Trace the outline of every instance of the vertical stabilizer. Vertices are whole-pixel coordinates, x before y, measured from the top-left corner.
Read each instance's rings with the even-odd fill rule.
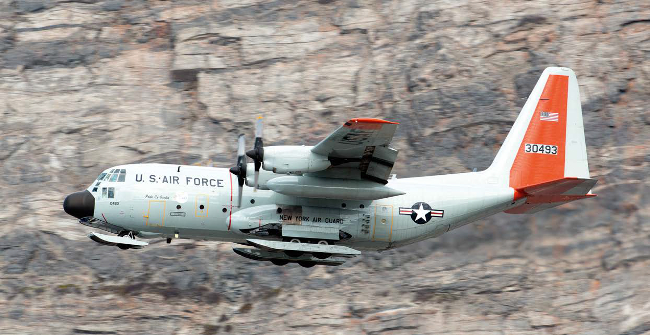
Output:
[[[560,67],[550,67],[545,69],[537,83],[488,171],[489,175],[498,183],[507,185],[517,191],[515,197],[532,196],[531,189],[539,192],[541,185],[547,185],[543,188],[545,196],[570,194],[584,197],[595,182],[578,183],[580,189],[565,189],[547,186],[568,180],[589,180],[589,174],[578,83],[575,74],[571,69]],[[569,182],[562,185],[574,185]]]

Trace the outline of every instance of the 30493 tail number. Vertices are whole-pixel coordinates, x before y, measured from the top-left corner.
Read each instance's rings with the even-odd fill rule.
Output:
[[[558,151],[558,147],[556,145],[552,145],[536,144],[526,143],[525,146],[525,152],[528,153],[536,153],[545,154],[556,155]]]

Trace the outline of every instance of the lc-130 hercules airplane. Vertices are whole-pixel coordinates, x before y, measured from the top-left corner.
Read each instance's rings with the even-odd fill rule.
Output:
[[[436,237],[469,223],[497,213],[533,213],[572,201],[595,196],[590,191],[597,181],[589,176],[578,82],[572,69],[554,67],[544,71],[490,167],[485,171],[435,176],[397,179],[391,173],[398,152],[389,146],[398,124],[380,119],[362,118],[351,119],[315,146],[263,146],[261,118],[257,120],[254,148],[246,153],[243,134],[239,136],[237,165],[231,169],[180,165],[136,164],[116,166],[103,171],[87,190],[67,196],[63,204],[64,210],[85,225],[112,233],[118,236],[92,232],[88,236],[96,242],[125,249],[144,248],[148,243],[135,238],[166,238],[169,244],[173,238],[225,241],[247,246],[234,248],[235,253],[253,260],[268,261],[280,266],[293,261],[307,268],[316,265],[339,265],[364,250],[385,250]],[[246,163],[246,155],[254,162]]]

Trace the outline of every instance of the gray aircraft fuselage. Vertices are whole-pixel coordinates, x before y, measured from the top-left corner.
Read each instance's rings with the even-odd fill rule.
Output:
[[[274,212],[267,215],[267,219],[286,225],[336,227],[352,236],[339,243],[361,250],[381,250],[400,246],[436,236],[481,218],[503,211],[517,205],[513,201],[513,189],[504,187],[486,187],[482,172],[432,177],[393,179],[386,185],[406,193],[404,195],[371,201],[334,200],[291,197],[268,190],[256,190],[247,186],[244,190],[241,209],[237,207],[237,179],[225,168],[152,164],[133,164],[113,167],[104,173],[124,170],[123,181],[116,177],[94,182],[87,190],[95,198],[93,217],[130,231],[141,232],[140,237],[157,237],[198,239],[245,243],[250,236],[241,232],[242,222],[234,219],[239,211],[268,207]],[[300,208],[300,212],[292,211],[292,208]]]

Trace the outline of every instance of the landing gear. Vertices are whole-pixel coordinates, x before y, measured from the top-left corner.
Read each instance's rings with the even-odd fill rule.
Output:
[[[283,252],[290,257],[299,257],[304,254],[303,253],[302,251],[296,251],[288,250]],[[289,240],[289,242],[294,243],[301,243],[301,240],[297,238],[293,238]]]
[[[301,261],[297,263],[299,264],[299,265],[306,268],[310,268],[316,265],[316,263],[312,262],[305,261]]]
[[[321,259],[325,259],[331,256],[331,254],[327,253],[313,253],[314,257]],[[317,244],[322,245],[329,245],[329,243],[325,240],[321,240],[317,242]]]
[[[298,238],[293,238],[285,237],[284,240],[285,242],[298,243],[309,243],[321,245],[330,245],[330,242],[326,240],[302,240]],[[288,250],[283,251],[287,256],[296,258],[301,256],[305,253],[301,251]],[[316,252],[312,255],[319,259],[324,259],[328,258],[333,255],[329,253],[322,253]]]
[[[119,248],[123,250],[127,250],[131,248],[130,246],[123,244],[119,244],[117,245],[118,247]]]
[[[172,240],[172,238],[167,238],[166,241],[167,244],[170,244]]]
[[[278,259],[273,259],[272,258],[271,263],[278,266],[282,266],[288,264],[289,261],[288,260]]]

